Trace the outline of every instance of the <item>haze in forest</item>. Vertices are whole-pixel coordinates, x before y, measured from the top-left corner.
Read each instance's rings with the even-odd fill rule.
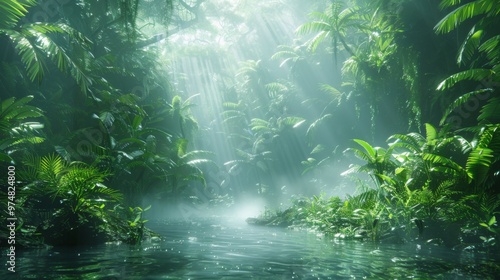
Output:
[[[0,93],[0,167],[9,171],[10,188],[17,184],[24,193],[19,202],[23,207],[27,236],[46,236],[46,243],[74,244],[87,232],[96,240],[116,239],[134,244],[143,240],[147,220],[235,215],[242,219],[263,213],[284,226],[308,220],[311,227],[328,228],[334,234],[378,240],[384,236],[404,236],[424,239],[423,228],[439,233],[440,222],[456,225],[452,241],[438,234],[443,243],[453,244],[471,232],[488,240],[497,236],[499,159],[498,96],[500,39],[497,28],[500,14],[495,0],[440,1],[428,0],[310,0],[237,1],[219,0],[32,1],[4,0],[0,6]],[[6,187],[2,193],[15,194]]]

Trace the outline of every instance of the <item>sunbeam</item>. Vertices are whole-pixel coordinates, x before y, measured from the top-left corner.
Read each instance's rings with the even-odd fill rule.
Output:
[[[4,246],[4,267],[0,272],[0,279],[403,279],[496,279],[499,274],[500,230],[500,124],[498,87],[500,79],[500,7],[497,0],[264,0],[0,0],[0,173],[0,218],[7,222],[0,229],[0,246]]]

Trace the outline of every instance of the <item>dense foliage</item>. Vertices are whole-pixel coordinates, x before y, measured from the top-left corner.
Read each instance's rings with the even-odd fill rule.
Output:
[[[331,94],[331,99],[322,98],[321,102],[327,105],[315,121],[311,121],[306,136],[328,118],[333,120],[323,129],[332,130],[336,126],[349,126],[352,130],[344,135],[357,137],[356,129],[371,130],[371,141],[379,142],[380,137],[388,137],[388,148],[373,146],[361,139],[354,139],[354,145],[346,145],[345,156],[354,155],[361,160],[361,164],[354,164],[342,174],[349,177],[354,173],[366,174],[371,182],[357,179],[359,183],[358,193],[345,199],[316,197],[296,200],[290,208],[278,212],[267,211],[259,218],[249,220],[253,223],[281,225],[308,225],[336,236],[398,241],[418,239],[451,245],[466,244],[482,244],[486,248],[498,245],[498,225],[496,221],[499,211],[499,170],[498,71],[498,31],[493,28],[499,19],[494,1],[441,1],[439,8],[430,1],[379,1],[367,3],[362,1],[334,1],[322,11],[310,13],[312,21],[302,24],[297,30],[297,35],[314,34],[304,45],[308,51],[315,52],[328,40],[335,64],[343,57],[341,83],[331,79],[331,84],[317,86]],[[457,47],[456,67],[447,63],[454,58],[443,52],[438,60],[433,53],[449,46],[448,38],[431,37],[425,42],[436,46],[432,51],[414,40],[423,40],[424,32],[430,36],[431,29],[424,31],[425,26],[417,26],[414,17],[405,14],[416,8],[432,10],[437,14],[444,10],[440,20],[435,22],[434,32],[444,34],[454,31],[463,43]],[[284,59],[282,63],[297,63],[301,58],[297,52],[300,47],[283,47],[273,56]],[[325,158],[317,158],[319,145],[312,141],[311,157],[304,162],[307,172],[325,163]],[[335,121],[335,114],[342,110],[340,117],[347,115],[348,104],[357,115],[355,124]],[[321,143],[321,149],[337,150],[331,143]],[[426,65],[429,61],[436,68],[431,73]],[[406,128],[404,123],[393,122],[407,119]],[[435,15],[430,13],[426,22]],[[404,132],[391,135],[395,131]]]
[[[196,129],[196,123],[189,114],[190,102],[178,96],[165,79],[154,48],[148,46],[152,43],[140,31],[136,23],[139,15],[146,18],[153,16],[139,8],[138,1],[70,1],[45,5],[36,1],[22,1],[8,0],[1,5],[0,39],[4,58],[1,65],[0,156],[2,169],[12,166],[16,168],[17,214],[20,221],[21,243],[31,244],[38,237],[48,244],[61,245],[101,242],[107,240],[118,240],[135,243],[140,241],[146,232],[142,212],[149,208],[136,206],[145,203],[142,199],[146,194],[165,200],[179,197],[186,189],[186,181],[203,180],[202,171],[198,166],[209,161],[210,152],[194,151],[188,140]],[[2,191],[2,208],[7,209],[7,185]],[[171,0],[157,3],[167,11],[172,9]],[[154,18],[167,24],[169,13]],[[2,231],[2,240],[8,236]],[[3,219],[8,214],[2,210]]]
[[[441,1],[426,0],[266,1],[262,3],[201,0],[105,1],[60,1],[52,5],[30,0],[5,0],[0,6],[0,47],[3,58],[0,67],[0,167],[15,166],[20,228],[27,246],[39,237],[49,244],[59,245],[116,240],[139,242],[147,231],[143,214],[154,203],[232,204],[250,195],[264,198],[272,208],[292,193],[310,196],[322,191],[326,195],[295,199],[291,207],[281,212],[267,212],[254,223],[312,226],[337,236],[399,241],[419,238],[452,245],[469,242],[498,247],[499,180],[500,170],[499,59],[500,55],[499,8],[495,0]],[[354,184],[357,190],[344,198],[326,196],[344,191]],[[7,187],[1,189],[1,207],[7,210]]]

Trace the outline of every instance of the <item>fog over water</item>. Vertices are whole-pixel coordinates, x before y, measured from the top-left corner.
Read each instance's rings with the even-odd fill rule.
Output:
[[[0,219],[9,222],[0,228],[0,239],[5,267],[0,273],[0,279],[402,279],[494,279],[499,275],[500,165],[500,32],[500,7],[497,0],[450,1],[446,0],[205,0],[0,0],[0,175]]]

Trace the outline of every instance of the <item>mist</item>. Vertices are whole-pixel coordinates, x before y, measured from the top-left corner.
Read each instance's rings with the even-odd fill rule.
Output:
[[[101,279],[201,279],[420,278],[451,278],[492,279],[499,274],[500,152],[499,80],[500,22],[498,0],[439,1],[433,0],[267,0],[52,0],[42,1],[0,0],[0,170],[6,179],[0,184],[0,217],[9,223],[0,228],[0,246],[5,246],[7,261],[0,278],[67,279],[77,277]]]

